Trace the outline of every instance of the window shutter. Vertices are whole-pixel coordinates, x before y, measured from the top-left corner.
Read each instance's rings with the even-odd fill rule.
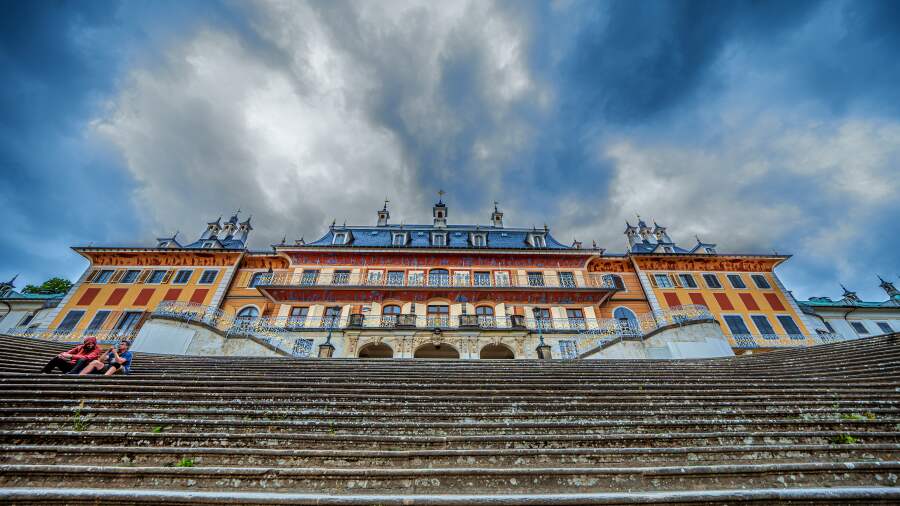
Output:
[[[658,286],[656,279],[655,274],[651,274],[648,276],[652,287],[657,288]]]
[[[100,330],[108,331],[113,329],[117,324],[123,312],[121,311],[112,311],[106,319]]]
[[[147,279],[152,271],[153,270],[143,270],[139,275],[136,281],[136,283],[144,283]]]
[[[115,283],[119,282],[124,275],[126,271],[124,270],[116,270],[110,280],[110,283]]]
[[[681,285],[680,280],[677,274],[669,274],[669,277],[674,287],[681,287]]]
[[[87,277],[85,282],[91,283],[98,275],[100,271],[99,269],[95,269],[91,271]]]
[[[173,275],[175,271],[171,270],[168,270],[164,276],[160,284],[165,284],[169,282]]]

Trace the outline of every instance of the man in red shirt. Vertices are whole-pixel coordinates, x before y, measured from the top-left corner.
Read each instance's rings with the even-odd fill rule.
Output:
[[[58,355],[49,361],[42,370],[43,373],[51,373],[54,368],[59,368],[61,372],[66,373],[73,371],[77,372],[93,360],[97,359],[102,352],[96,343],[96,338],[92,337],[87,337],[82,344]]]

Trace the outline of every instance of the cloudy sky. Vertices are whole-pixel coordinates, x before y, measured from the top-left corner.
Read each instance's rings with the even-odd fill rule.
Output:
[[[252,247],[262,250],[283,237],[317,239],[331,221],[374,225],[375,212],[388,197],[394,222],[427,222],[438,188],[446,190],[451,223],[487,223],[492,201],[499,200],[509,226],[549,225],[557,240],[592,242],[615,252],[624,251],[623,223],[639,214],[669,227],[673,239],[691,246],[695,234],[729,252],[794,254],[779,274],[798,297],[837,295],[842,281],[869,298],[883,298],[874,275],[900,275],[900,2],[712,1],[403,2],[193,1],[124,2],[79,0],[70,2],[4,1],[0,27],[0,196],[0,278],[21,272],[20,281],[34,283],[57,274],[75,279],[87,264],[68,247],[87,244],[152,245],[155,238],[179,230],[185,239],[200,235],[206,221],[240,208],[253,215]]]

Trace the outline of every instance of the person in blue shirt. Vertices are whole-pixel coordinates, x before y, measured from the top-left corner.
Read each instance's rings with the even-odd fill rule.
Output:
[[[129,349],[130,344],[123,340],[117,346],[112,348],[103,356],[98,359],[93,361],[80,372],[79,375],[96,374],[102,374],[106,376],[110,376],[120,372],[126,374],[130,372],[130,367],[132,359],[132,353]]]

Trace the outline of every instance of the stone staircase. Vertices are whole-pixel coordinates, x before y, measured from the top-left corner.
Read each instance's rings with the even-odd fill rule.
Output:
[[[27,504],[140,504],[223,503],[274,504],[605,504],[686,503],[897,504],[900,497],[900,336],[896,335],[741,357],[687,361],[462,361],[184,357],[136,354],[131,376],[111,378],[35,374],[42,364],[69,346],[0,335],[0,345],[17,353],[0,359],[0,503]]]

